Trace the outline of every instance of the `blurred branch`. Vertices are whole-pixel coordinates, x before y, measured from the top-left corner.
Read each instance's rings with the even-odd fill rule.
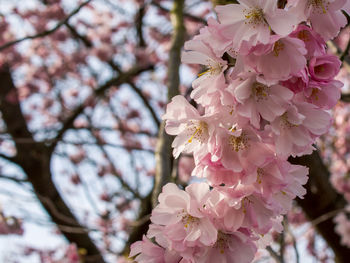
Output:
[[[128,145],[118,144],[103,142],[99,142],[99,145],[103,146],[107,146],[117,148],[123,149],[129,151],[135,150],[136,151],[141,151],[148,152],[154,154],[155,152],[154,150],[150,149],[145,149],[141,147],[137,146],[132,146]],[[63,140],[59,142],[62,143],[76,145],[96,145],[96,143],[94,142],[82,141],[76,142],[67,140]]]
[[[8,156],[0,153],[0,158],[4,159],[11,162],[16,163],[16,159],[13,157]]]
[[[337,209],[333,211],[331,211],[318,217],[311,221],[311,223],[314,227],[315,226],[325,221],[330,219],[331,218],[335,217],[338,213],[345,211],[345,208],[340,208],[342,209]]]
[[[140,89],[135,85],[133,81],[131,81],[131,80],[127,82],[132,89],[140,98],[146,107],[149,111],[153,119],[156,124],[158,129],[159,129],[160,125],[160,122],[158,117],[150,103],[146,97],[143,93],[141,89]],[[114,71],[118,72],[120,74],[122,72],[118,65],[116,65],[113,61],[109,61],[108,63]]]
[[[28,183],[28,180],[24,179],[22,179],[10,176],[4,175],[0,175],[0,179],[3,179],[12,181],[20,184],[24,183]]]
[[[286,216],[284,216],[283,225],[284,229],[283,230],[280,234],[279,236],[280,252],[279,254],[280,260],[281,263],[285,263],[284,252],[285,254],[285,240],[286,224]]]
[[[342,68],[343,66],[348,70],[346,71],[350,72],[350,56],[346,55],[346,53],[344,53],[334,40],[327,42],[327,45],[334,54],[340,57],[342,57],[342,62],[343,62],[341,66]],[[349,41],[350,43],[350,40]],[[349,53],[349,50],[348,51]]]
[[[266,249],[275,260],[275,261],[279,263],[283,263],[283,261],[278,253],[271,248],[273,247],[267,246]]]
[[[24,37],[7,43],[1,46],[0,47],[0,51],[1,51],[11,46],[26,40],[38,38],[46,36],[54,32],[60,28],[62,26],[68,24],[68,21],[75,15],[86,5],[92,1],[93,0],[87,0],[81,4],[68,15],[65,19],[60,22],[54,27],[52,29],[41,32],[37,34]]]
[[[168,101],[170,101],[174,96],[179,94],[179,89],[180,81],[179,72],[181,61],[181,49],[184,43],[186,31],[184,24],[183,10],[184,6],[184,0],[175,0],[173,6],[171,13],[171,20],[173,27],[173,33],[169,55],[167,80],[168,94]],[[156,162],[156,169],[154,187],[153,186],[152,202],[153,206],[156,206],[158,202],[158,196],[163,186],[164,185],[171,180],[173,158],[171,145],[173,140],[173,137],[165,133],[165,122],[163,121],[160,127],[155,156]]]
[[[130,81],[128,83],[132,89],[141,99],[145,105],[146,107],[149,111],[153,119],[156,124],[158,129],[159,129],[160,125],[160,122],[158,117],[153,108],[150,104],[148,100],[142,92],[134,83]]]
[[[300,257],[299,252],[297,246],[296,239],[291,229],[290,228],[288,220],[288,218],[289,217],[285,216],[284,223],[284,228],[287,234],[288,233],[291,237],[293,246],[295,254],[296,259],[296,263],[300,263]]]
[[[340,100],[344,102],[350,102],[350,94],[341,94],[341,96]]]
[[[104,259],[99,250],[89,236],[88,232],[78,233],[71,233],[64,230],[60,229],[60,225],[68,225],[74,227],[81,227],[79,222],[61,196],[52,179],[51,168],[51,160],[52,152],[48,146],[44,143],[22,144],[16,142],[17,137],[30,139],[34,141],[32,134],[29,131],[24,116],[22,112],[17,90],[12,80],[10,69],[3,65],[0,69],[0,110],[2,114],[2,118],[6,125],[9,133],[12,137],[16,145],[17,153],[15,157],[16,161],[26,174],[29,182],[31,183],[37,197],[51,218],[57,225],[60,230],[69,242],[76,243],[79,248],[84,248],[87,253],[86,262],[103,263]]]
[[[347,262],[350,257],[350,250],[341,244],[341,237],[334,231],[335,225],[333,218],[335,214],[325,219],[319,220],[320,217],[339,209],[343,209],[346,204],[344,197],[336,192],[334,188],[330,184],[330,174],[328,169],[324,164],[317,150],[312,153],[313,154],[295,158],[288,159],[294,164],[309,166],[309,180],[305,186],[307,193],[304,197],[304,199],[297,199],[298,204],[302,207],[305,213],[311,222],[318,221],[315,227],[318,232],[332,249],[335,255],[335,262]]]
[[[143,20],[145,13],[146,6],[143,2],[139,8],[137,14],[136,12],[135,21],[136,30],[138,38],[138,43],[139,47],[143,48],[147,46],[146,45],[143,34]]]
[[[91,131],[92,136],[96,139],[97,143],[98,146],[110,164],[110,166],[115,177],[119,182],[123,188],[131,193],[134,197],[138,199],[142,199],[138,192],[136,191],[132,188],[130,186],[122,177],[122,176],[117,170],[113,161],[106,150],[103,146],[101,140],[92,132]]]
[[[350,37],[347,44],[347,45],[340,57],[340,60],[343,61],[345,60],[346,56],[349,56],[350,44]]]
[[[130,69],[129,71],[120,73],[117,77],[111,79],[101,86],[94,90],[93,94],[90,97],[85,101],[94,100],[99,97],[103,96],[106,90],[113,86],[118,86],[124,83],[131,81],[131,79],[135,77],[141,73],[145,71],[153,69],[153,65],[146,65],[144,66],[136,66]],[[72,113],[63,123],[61,130],[59,130],[51,146],[51,151],[53,151],[59,141],[60,141],[67,130],[73,128],[74,120],[84,111],[86,107],[85,103],[83,103],[75,109]]]
[[[213,5],[213,6],[220,5],[235,4],[239,3],[235,0],[211,0]]]
[[[67,20],[64,24],[69,30],[74,38],[78,39],[82,41],[86,47],[90,48],[94,45],[93,44],[87,37],[82,35],[79,33],[78,32],[73,26],[68,23],[68,21]]]

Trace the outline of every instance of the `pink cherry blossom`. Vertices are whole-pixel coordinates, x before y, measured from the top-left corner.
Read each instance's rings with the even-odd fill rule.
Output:
[[[312,153],[315,140],[329,129],[332,120],[328,111],[336,104],[340,96],[341,82],[334,80],[341,64],[336,57],[326,54],[325,41],[314,29],[323,23],[313,21],[318,7],[323,7],[325,1],[288,1],[286,9],[277,9],[277,0],[241,0],[236,4],[216,7],[220,24],[211,18],[207,27],[201,30],[199,35],[186,43],[182,58],[183,62],[201,64],[208,68],[192,83],[193,89],[191,96],[200,106],[202,114],[181,96],[175,96],[169,104],[163,118],[166,122],[165,130],[171,135],[176,135],[173,144],[175,158],[181,153],[193,153],[195,167],[190,174],[207,182],[193,183],[182,190],[172,183],[166,184],[158,198],[159,203],[152,212],[150,228],[146,236],[158,243],[150,248],[157,250],[154,257],[169,262],[168,257],[182,263],[203,262],[252,262],[259,243],[265,246],[272,240],[261,236],[270,236],[273,230],[282,231],[282,216],[290,210],[295,197],[301,198],[307,193],[303,186],[307,181],[308,167],[290,164],[287,159],[290,155],[299,156]],[[335,0],[325,6],[329,16],[337,16],[343,0]],[[140,249],[140,243],[132,255],[149,255]],[[297,25],[310,18],[312,24]]]
[[[233,39],[233,48],[239,50],[242,42],[247,41],[253,46],[258,43],[267,44],[269,41],[271,30],[281,36],[285,36],[292,32],[294,27],[299,23],[298,18],[286,10],[278,9],[276,0],[239,0],[239,4],[233,4],[222,6],[217,6],[215,10],[217,11],[219,20],[223,27],[222,32],[226,38]]]
[[[163,191],[159,196],[159,203],[152,213],[151,220],[153,223],[165,226],[163,233],[168,239],[171,247],[176,250],[180,251],[185,249],[187,246],[192,247],[197,245],[202,246],[212,245],[216,242],[217,230],[206,216],[202,210],[205,199],[209,193],[209,186],[204,183],[194,183],[187,187],[186,186],[186,191],[181,190],[174,184],[168,184],[163,187]]]
[[[311,103],[318,106],[319,107],[325,109],[330,109],[334,107],[340,98],[341,96],[341,89],[343,85],[343,83],[339,81],[335,80],[333,80],[328,83],[322,84],[313,82],[313,81],[310,82],[308,88],[304,89],[304,94],[307,102]]]
[[[265,161],[266,157],[270,152],[270,150],[261,140],[261,139],[253,129],[248,126],[242,128],[234,126],[229,129],[221,128],[216,130],[216,141],[214,149],[212,149],[212,160],[215,161],[220,160],[224,167],[231,170],[235,172],[240,172],[244,169],[250,169],[255,166]]]
[[[345,4],[347,0],[313,0],[309,1],[299,1],[304,3],[305,13],[311,23],[313,29],[319,34],[327,41],[334,38],[339,32],[341,28],[346,25],[347,21],[341,10]]]
[[[236,99],[239,103],[237,106],[237,113],[250,119],[251,124],[258,129],[260,128],[260,117],[268,121],[273,121],[275,117],[283,114],[287,105],[288,105],[294,94],[289,89],[277,84],[273,85],[268,85],[258,81],[255,74],[251,74],[247,79],[241,80],[241,78],[229,86],[234,94]]]
[[[278,155],[283,156],[304,154],[313,150],[312,145],[314,138],[326,132],[329,127],[331,119],[329,113],[326,112],[319,109],[313,105],[308,103],[298,103],[295,105],[290,105],[284,114],[274,120],[269,126],[275,135],[276,151]]]
[[[259,44],[252,48],[244,59],[245,63],[256,70],[256,72],[264,75],[265,80],[286,80],[292,76],[298,74],[306,65],[306,61],[305,56],[307,52],[305,48],[304,42],[299,39],[288,37],[282,38],[276,35],[271,37],[269,43],[265,45]]]
[[[174,155],[177,159],[181,152],[185,152],[187,153],[192,152],[196,150],[200,150],[207,141],[209,137],[207,120],[205,117],[201,117],[196,109],[191,105],[187,101],[184,97],[179,95],[174,97],[171,103],[168,104],[166,112],[163,117],[166,121],[165,129],[167,133],[173,135],[177,135],[172,145],[174,148]]]
[[[211,247],[205,248],[204,255],[200,258],[198,258],[196,262],[201,263],[221,262],[224,263],[248,263],[252,261],[256,252],[257,248],[255,244],[244,234],[240,232],[231,233],[219,232],[217,242]]]
[[[158,246],[154,244],[150,241],[144,235],[142,241],[138,241],[132,244],[131,247],[130,257],[132,257],[136,256],[135,260],[140,263],[165,263],[164,256],[164,248]]]
[[[200,30],[200,34],[194,37],[195,40],[200,40],[202,41],[211,47],[212,51],[215,53],[216,57],[222,57],[223,55],[232,44],[232,39],[228,38],[225,37],[221,32],[221,27],[219,22],[214,19],[215,18],[210,17],[207,22],[208,26],[205,27]]]
[[[223,73],[227,66],[227,62],[220,58],[222,57],[217,57],[209,45],[203,41],[194,39],[187,42],[186,41],[185,48],[187,51],[182,53],[182,63],[194,63],[204,65],[206,68],[192,84],[194,90],[191,94],[191,98],[192,98],[202,105],[206,105],[206,95],[210,95],[211,93],[215,92],[217,88],[224,85],[225,81]]]
[[[218,186],[222,184],[229,186],[233,186],[237,184],[242,177],[239,173],[235,173],[231,170],[224,167],[220,161],[213,162],[211,159],[211,155],[208,154],[199,160],[192,172],[192,175],[202,178],[206,178],[210,184],[210,185],[214,186]]]
[[[322,83],[332,81],[338,73],[341,65],[341,61],[336,56],[332,55],[322,55],[324,56],[320,56],[314,57],[310,59],[308,67],[310,75],[312,80],[317,81]]]
[[[302,24],[298,26],[296,30],[295,30],[289,35],[292,37],[297,38],[303,41],[307,50],[306,58],[309,59],[315,56],[320,56],[325,54],[326,52],[325,48],[326,44],[322,37],[308,26]]]

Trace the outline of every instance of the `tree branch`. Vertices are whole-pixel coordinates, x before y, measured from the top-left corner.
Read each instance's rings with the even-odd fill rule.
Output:
[[[132,89],[141,99],[146,107],[149,111],[153,119],[153,120],[157,126],[158,130],[160,126],[160,122],[158,117],[153,108],[150,104],[148,100],[144,95],[141,90],[137,87],[136,86],[132,81],[128,82],[128,83]]]
[[[0,158],[4,159],[11,162],[16,163],[16,159],[13,157],[8,156],[0,153]]]
[[[54,27],[52,29],[41,32],[40,33],[28,36],[9,42],[1,46],[0,47],[0,51],[1,51],[10,47],[16,44],[26,40],[38,38],[46,36],[54,32],[64,25],[68,25],[68,21],[75,15],[85,6],[89,3],[91,2],[91,0],[87,0],[80,5],[68,15],[65,19],[60,22]]]
[[[5,66],[0,67],[0,110],[8,131],[15,143],[17,152],[15,160],[27,175],[28,180],[32,185],[36,195],[43,206],[52,219],[57,225],[63,235],[72,243],[76,243],[79,248],[83,248],[87,251],[85,262],[103,263],[104,260],[100,252],[91,239],[86,231],[81,233],[71,233],[60,227],[62,225],[81,228],[82,227],[60,195],[52,179],[51,168],[51,157],[52,151],[43,143],[23,144],[15,142],[17,137],[30,139],[34,142],[32,135],[29,131],[20,106],[17,90],[14,85],[9,68]]]
[[[104,84],[98,88],[94,90],[94,93],[85,101],[93,100],[97,97],[100,97],[104,95],[104,92],[113,86],[118,86],[124,83],[131,81],[131,79],[143,72],[148,70],[152,70],[154,68],[153,65],[148,65],[144,66],[136,66],[132,68],[128,71],[123,73],[120,73],[119,76],[111,79]],[[56,136],[53,140],[51,147],[51,151],[53,151],[57,144],[62,138],[66,131],[72,128],[75,120],[85,109],[86,105],[83,103],[75,109],[72,113],[64,122],[62,128],[58,132]]]
[[[78,40],[81,40],[83,42],[86,47],[90,48],[94,45],[93,44],[87,37],[80,34],[78,32],[73,26],[68,23],[68,21],[67,20],[64,24],[69,30],[71,32],[72,36]]]
[[[1,175],[0,173],[0,179],[3,179],[12,181],[19,184],[26,183],[28,183],[28,180],[24,179],[22,179],[10,176],[5,175]]]
[[[184,43],[186,31],[184,24],[183,10],[184,6],[184,0],[175,0],[171,14],[171,19],[174,31],[173,32],[171,47],[169,55],[168,72],[167,78],[168,80],[167,84],[168,90],[168,102],[173,97],[179,93],[179,85],[180,83],[179,70],[181,62],[181,49]],[[160,127],[155,156],[156,162],[156,171],[152,199],[153,207],[158,203],[158,196],[163,186],[164,185],[171,180],[173,158],[171,145],[173,140],[173,137],[165,133],[165,122],[163,121]]]
[[[143,20],[145,13],[146,5],[142,3],[135,17],[135,22],[136,30],[138,38],[138,43],[139,47],[143,48],[146,47],[146,43],[144,39],[143,30]]]
[[[340,100],[344,102],[350,102],[350,94],[341,94],[341,96]]]
[[[235,0],[211,0],[213,5],[213,6],[220,5],[235,4],[239,3]]]
[[[331,212],[339,209],[343,209],[346,204],[346,202],[342,196],[338,194],[330,184],[329,179],[330,175],[328,169],[324,164],[318,152],[314,151],[311,155],[304,156],[296,158],[290,158],[290,161],[295,164],[304,165],[309,167],[309,180],[305,187],[307,191],[307,193],[303,199],[297,199],[298,203],[303,209],[308,218],[312,221],[318,219],[323,215],[331,213]],[[334,252],[336,262],[343,263],[347,262],[350,257],[350,249],[347,248],[341,245],[340,236],[334,231],[335,225],[333,221],[334,215],[318,223],[318,224],[314,226]]]
[[[340,57],[340,60],[343,62],[345,60],[346,56],[350,55],[349,54],[350,46],[350,39],[349,39],[346,47]]]

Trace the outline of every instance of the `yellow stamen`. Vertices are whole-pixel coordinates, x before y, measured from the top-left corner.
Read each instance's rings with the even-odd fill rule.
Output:
[[[264,174],[264,170],[262,168],[258,168],[257,171],[257,180],[258,184],[261,184],[262,182],[262,177]]]
[[[245,133],[243,131],[241,135],[237,137],[233,135],[230,135],[229,138],[229,143],[234,151],[238,152],[241,150],[243,150],[249,147],[248,140],[248,139]]]
[[[313,12],[317,12],[319,13],[326,14],[330,4],[330,2],[326,0],[309,0],[308,3],[309,7],[311,4],[314,8]]]
[[[312,89],[311,97],[314,97],[316,101],[317,100],[320,99],[318,97],[319,89],[315,88]]]
[[[299,32],[298,31],[298,35],[297,37],[301,40],[305,42],[311,41],[310,40],[309,32],[307,30],[303,30]]]
[[[199,128],[197,128],[195,132],[190,138],[188,141],[190,143],[191,143],[196,134],[201,130],[200,126]]]
[[[257,25],[264,23],[265,23],[264,14],[262,9],[258,7],[249,10],[245,9],[243,11],[245,14],[246,12],[245,17],[248,21],[245,22],[245,23],[253,26],[253,28]]]
[[[198,74],[198,77],[200,77],[204,75],[209,72],[210,72],[210,69],[208,69]]]
[[[273,50],[274,56],[278,57],[281,51],[283,51],[285,46],[284,43],[279,40],[275,42],[274,45]]]

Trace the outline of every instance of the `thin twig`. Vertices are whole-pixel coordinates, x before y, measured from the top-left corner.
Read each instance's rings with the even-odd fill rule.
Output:
[[[5,175],[0,175],[0,179],[4,179],[12,181],[20,184],[27,183],[28,183],[28,180],[14,177]]]
[[[349,39],[346,47],[340,57],[340,60],[343,61],[345,60],[345,57],[349,55],[350,45],[350,39]]]
[[[153,65],[146,65],[144,66],[136,66],[132,68],[128,71],[121,73],[116,77],[109,80],[99,87],[95,89],[93,93],[86,101],[93,100],[99,97],[103,96],[106,90],[113,86],[118,86],[129,81],[134,77],[143,72],[149,70],[153,70]],[[72,128],[75,120],[80,114],[82,114],[86,107],[85,103],[80,104],[72,113],[63,123],[62,128],[58,132],[52,143],[51,150],[53,151],[57,144],[62,138],[66,131]]]
[[[8,156],[0,153],[0,158],[4,159],[8,161],[16,163],[16,159],[13,157]]]
[[[0,51],[1,51],[7,48],[11,47],[11,46],[24,41],[26,40],[38,38],[46,36],[54,32],[64,25],[67,24],[70,19],[71,18],[75,15],[86,5],[92,1],[93,0],[87,0],[80,5],[68,15],[65,19],[60,22],[54,27],[52,29],[41,32],[37,34],[24,37],[7,43],[1,46],[0,47]]]
[[[158,117],[153,108],[150,104],[148,100],[142,92],[134,83],[130,81],[128,83],[132,89],[141,99],[146,107],[149,111],[153,119],[153,120],[157,126],[158,129],[160,126],[160,122]]]
[[[286,216],[285,218],[285,222],[284,220],[285,224],[284,227],[287,233],[291,236],[294,250],[296,259],[296,263],[300,263],[300,257],[299,252],[297,246],[296,239],[292,231],[289,226],[288,218]]]
[[[339,213],[345,210],[343,209],[345,208],[339,208],[341,209],[337,209],[324,214],[315,219],[310,222],[313,226],[315,226],[335,216]]]
[[[281,263],[282,263],[282,261],[280,257],[277,252],[272,249],[272,247],[268,246],[267,245],[266,249],[270,254],[276,261],[276,262]]]

